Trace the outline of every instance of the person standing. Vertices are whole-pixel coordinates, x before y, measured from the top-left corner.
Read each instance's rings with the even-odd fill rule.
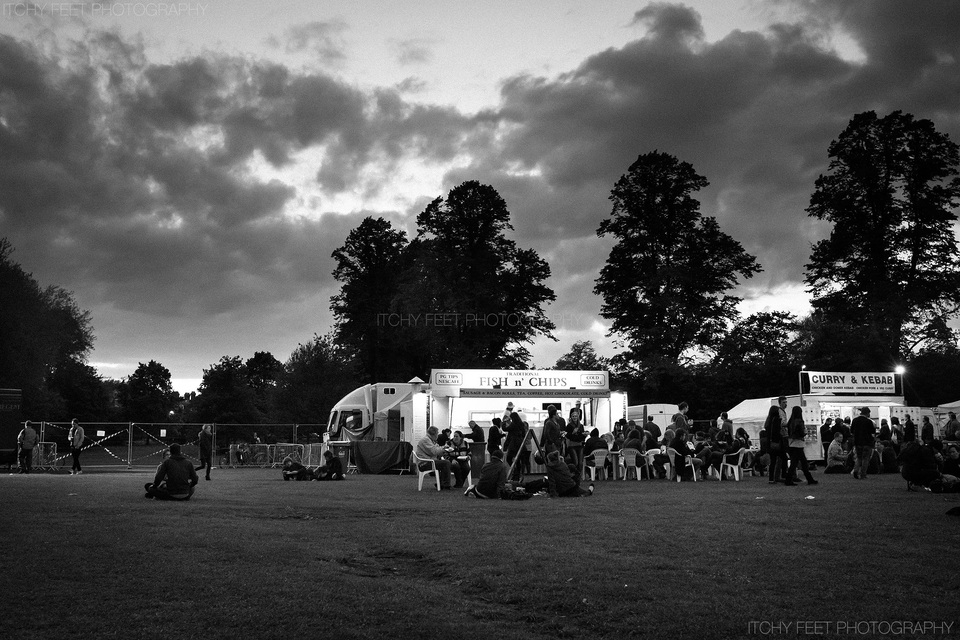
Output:
[[[562,418],[558,414],[557,409],[553,404],[547,406],[548,418],[543,422],[542,441],[544,453],[548,454],[552,451],[560,451],[561,447],[561,434],[564,426]]]
[[[917,440],[917,434],[916,425],[911,419],[910,415],[906,415],[904,425],[904,441],[907,442]]]
[[[522,421],[518,413],[512,412],[506,422],[506,439],[504,443],[504,448],[506,455],[506,460],[508,467],[514,466],[514,470],[511,478],[512,482],[518,480],[520,476],[520,464],[514,465],[517,456],[518,456],[522,446],[525,432]],[[462,486],[458,484],[457,487]]]
[[[934,430],[933,425],[930,421],[929,416],[922,416],[921,431],[921,441],[928,444],[934,441]]]
[[[32,469],[33,451],[39,440],[37,432],[33,429],[31,421],[28,420],[24,422],[24,427],[18,435],[18,451],[19,473],[24,474],[28,474]]]
[[[501,430],[502,421],[501,418],[495,417],[492,421],[491,427],[489,428],[487,442],[487,451],[491,454],[495,451],[500,451],[503,434]]]
[[[870,417],[870,407],[862,407],[858,416],[851,422],[851,429],[855,454],[855,464],[853,474],[854,478],[861,479],[866,479],[868,466],[873,456],[875,443],[874,438],[877,429]]]
[[[206,469],[205,480],[210,481],[210,471],[212,466],[213,448],[212,424],[204,424],[198,438],[201,465],[195,468],[196,471]]]
[[[675,433],[682,428],[686,433],[690,432],[689,422],[686,416],[689,409],[689,406],[687,402],[683,401],[678,406],[679,412],[673,415],[672,420],[673,423],[672,428]]]
[[[944,428],[944,439],[948,441],[953,441],[960,440],[960,423],[957,419],[956,413],[952,411],[948,413],[949,419]]]
[[[567,452],[571,459],[571,463],[577,471],[577,473],[582,475],[584,467],[584,443],[586,439],[586,433],[581,420],[580,408],[575,408],[570,411],[566,432],[567,448]]]
[[[805,455],[805,447],[806,427],[803,420],[801,407],[794,406],[787,424],[790,466],[790,472],[787,484],[794,484],[797,477],[797,469],[798,465],[803,473],[808,485],[815,485],[819,483],[811,475],[808,462]]]
[[[80,456],[85,438],[84,429],[79,425],[78,421],[75,417],[71,422],[71,427],[68,436],[69,443],[72,460],[72,467],[70,471],[70,475],[77,475],[82,474],[80,460]]]
[[[819,430],[819,435],[823,453],[823,457],[825,461],[828,460],[829,449],[832,443],[833,437],[832,426],[833,422],[833,418],[827,417],[824,423]]]
[[[768,479],[771,484],[779,481],[779,475],[783,475],[785,479],[789,479],[787,471],[787,459],[786,448],[788,444],[782,437],[780,412],[777,406],[770,406],[763,428],[767,438],[770,461]]]

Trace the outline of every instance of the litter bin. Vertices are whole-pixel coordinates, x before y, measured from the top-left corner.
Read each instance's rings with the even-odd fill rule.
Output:
[[[486,461],[486,443],[482,442],[472,442],[470,445],[471,484],[477,484],[480,478],[480,473],[482,468]]]

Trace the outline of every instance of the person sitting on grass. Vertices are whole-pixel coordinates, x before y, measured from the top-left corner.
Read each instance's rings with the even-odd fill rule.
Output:
[[[581,488],[579,479],[574,471],[560,456],[559,451],[551,451],[546,457],[546,480],[550,497],[585,497],[593,495],[595,488],[592,482],[586,490]]]
[[[960,447],[954,444],[949,446],[946,451],[946,455],[943,465],[943,473],[946,475],[950,475],[956,477],[960,477]]]
[[[503,491],[507,480],[507,468],[503,461],[503,452],[498,449],[490,452],[490,461],[484,464],[480,472],[480,479],[477,485],[471,485],[464,491],[464,496],[470,496],[481,499],[494,499],[499,497]]]
[[[878,451],[880,452],[881,470],[882,473],[897,473],[900,471],[896,453],[890,440],[886,441],[878,442]]]
[[[915,436],[912,438],[907,440],[901,450],[899,458],[901,465],[901,475],[908,483],[908,490],[917,491],[919,487],[928,488],[933,481],[939,479],[941,475],[938,465],[935,452],[931,446],[920,443],[916,440],[915,431],[904,436]]]
[[[293,460],[292,457],[288,456],[284,458],[282,465],[282,476],[284,481],[294,480],[299,481],[308,480],[308,471],[306,467],[299,462]]]
[[[169,446],[169,457],[159,465],[153,482],[145,484],[145,498],[154,498],[158,500],[164,500],[185,501],[190,499],[198,482],[198,476],[192,463],[183,457],[180,444],[174,443]]]
[[[339,457],[333,455],[330,450],[326,450],[323,455],[325,459],[325,464],[319,467],[315,470],[313,480],[320,481],[330,481],[343,480],[344,476],[342,464]]]
[[[847,455],[843,448],[843,433],[839,431],[833,433],[833,440],[829,445],[824,474],[839,474],[848,472],[847,463]]]

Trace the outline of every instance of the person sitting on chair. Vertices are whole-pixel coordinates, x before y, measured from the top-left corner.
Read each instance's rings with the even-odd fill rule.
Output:
[[[342,464],[339,458],[333,455],[332,451],[328,450],[323,453],[325,460],[325,464],[314,471],[314,480],[321,481],[328,481],[343,480],[344,476]]]
[[[284,481],[294,480],[301,481],[308,479],[308,471],[306,467],[299,462],[295,461],[289,456],[284,458],[282,465],[282,476]]]
[[[185,501],[190,499],[198,482],[198,477],[192,463],[183,457],[179,443],[172,443],[169,448],[169,457],[160,464],[153,482],[145,484],[146,498],[155,498],[159,500],[166,500]]]
[[[451,464],[451,468],[455,478],[455,488],[462,488],[470,473],[470,448],[461,431],[458,430],[454,432],[452,439],[447,443],[450,450],[449,456]]]
[[[425,460],[434,459],[438,473],[441,489],[451,489],[451,465],[450,460],[446,458],[447,450],[437,444],[439,429],[434,426],[427,428],[427,434],[417,444],[415,450],[416,456]],[[424,471],[430,468],[430,462],[418,462],[419,471]]]

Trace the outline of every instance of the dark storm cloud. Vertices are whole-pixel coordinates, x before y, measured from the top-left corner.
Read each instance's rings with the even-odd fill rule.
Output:
[[[321,73],[298,73],[269,62],[211,54],[152,65],[137,46],[113,34],[96,33],[86,46],[71,42],[71,55],[63,57],[10,37],[0,37],[0,221],[27,265],[35,265],[42,278],[76,290],[84,304],[168,315],[220,314],[271,302],[302,299],[331,284],[332,252],[366,212],[342,215],[303,205],[317,198],[299,191],[304,186],[258,176],[255,165],[261,161],[278,170],[293,166],[297,154],[306,151],[317,153],[316,183],[324,196],[359,188],[362,171],[377,170],[389,185],[391,168],[411,153],[426,161],[446,161],[457,153],[474,124],[451,108],[406,104],[394,88],[367,93]],[[364,186],[369,193],[383,186]]]
[[[716,41],[706,42],[699,14],[686,6],[656,3],[637,11],[632,24],[646,30],[636,41],[589,56],[573,71],[551,78],[520,74],[504,81],[497,115],[504,135],[470,166],[453,171],[447,178],[452,184],[470,175],[499,187],[514,214],[514,225],[523,241],[551,254],[562,238],[589,237],[609,211],[608,192],[638,155],[658,149],[692,163],[712,184],[697,195],[704,214],[718,217],[722,227],[759,258],[766,270],[750,284],[776,284],[801,281],[811,243],[829,230],[804,213],[817,176],[827,170],[827,148],[857,112],[874,109],[883,114],[898,108],[932,120],[956,139],[960,128],[960,5],[948,3],[802,2],[796,19],[788,24],[776,24],[761,32],[734,31]],[[860,46],[865,58],[844,55],[829,45],[839,33]],[[605,249],[594,262],[563,274],[597,273],[607,255]]]

